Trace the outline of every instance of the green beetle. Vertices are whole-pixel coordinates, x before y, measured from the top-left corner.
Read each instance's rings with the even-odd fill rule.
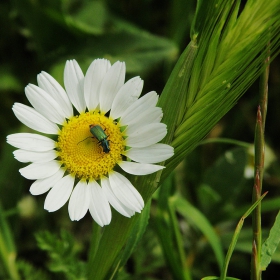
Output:
[[[109,153],[110,152],[109,141],[107,139],[108,137],[105,132],[100,125],[95,125],[91,124],[90,126],[89,124],[90,131],[94,137],[98,140],[98,144],[99,142],[103,149],[104,154],[105,153]]]

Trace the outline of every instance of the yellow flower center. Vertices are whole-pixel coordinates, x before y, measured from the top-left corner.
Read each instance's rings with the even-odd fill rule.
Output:
[[[117,123],[96,111],[92,112],[87,112],[71,118],[64,125],[59,135],[57,145],[58,156],[64,167],[69,173],[78,178],[87,180],[92,179],[98,180],[112,170],[116,163],[122,159],[121,154],[124,149],[124,140],[121,133],[120,128]],[[102,133],[94,136],[90,130],[90,126],[95,126],[98,125],[103,129],[98,131]],[[103,148],[105,144],[109,144],[109,151]]]

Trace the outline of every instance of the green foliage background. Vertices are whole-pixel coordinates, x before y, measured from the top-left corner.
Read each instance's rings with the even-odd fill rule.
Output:
[[[11,108],[14,102],[28,103],[23,88],[29,83],[36,83],[36,75],[44,69],[62,83],[63,70],[66,59],[76,59],[84,71],[94,58],[104,57],[114,62],[118,60],[126,62],[128,78],[139,74],[145,81],[143,93],[154,90],[160,94],[179,56],[190,41],[190,27],[195,13],[196,1],[190,0],[163,1],[155,0],[85,1],[56,0],[46,1],[16,0],[12,1],[2,0],[0,4],[0,84],[1,98],[0,123],[1,133],[0,204],[0,223],[1,227],[0,238],[6,244],[0,244],[11,258],[17,253],[17,266],[22,279],[85,279],[85,268],[92,229],[92,220],[89,214],[79,222],[70,222],[66,206],[54,213],[47,213],[43,208],[44,196],[32,197],[28,192],[31,182],[21,177],[18,170],[23,165],[14,160],[12,153],[14,149],[5,143],[6,135],[19,131],[24,132],[28,129],[20,124],[13,114]],[[252,165],[252,157],[248,152],[249,145],[253,143],[258,95],[258,83],[256,82],[208,135],[207,140],[218,137],[242,141],[242,145],[235,143],[203,143],[187,156],[174,172],[163,184],[164,192],[159,191],[154,195],[150,208],[151,214],[146,231],[129,258],[130,252],[124,252],[127,262],[120,271],[118,279],[199,279],[208,275],[217,275],[239,218],[250,207],[253,179],[244,177],[245,168]],[[271,65],[269,85],[269,103],[266,127],[266,141],[270,148],[266,156],[270,162],[265,171],[263,189],[269,192],[263,203],[264,238],[273,223],[280,206],[280,177],[279,150],[280,112],[280,61],[277,57]],[[248,217],[242,230],[231,261],[228,275],[242,279],[250,279],[251,221]],[[279,248],[273,256],[273,262],[263,274],[263,279],[270,279],[279,274],[280,252]],[[3,260],[0,264],[0,279],[17,279],[15,275],[9,275],[6,264]],[[185,267],[190,267],[192,272],[186,272]]]

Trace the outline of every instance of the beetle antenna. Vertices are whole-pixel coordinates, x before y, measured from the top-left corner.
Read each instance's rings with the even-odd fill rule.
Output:
[[[77,145],[82,142],[88,139],[89,138],[93,138],[90,136],[78,142]]]

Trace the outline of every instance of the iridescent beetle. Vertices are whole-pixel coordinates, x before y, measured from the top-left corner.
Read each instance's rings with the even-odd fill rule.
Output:
[[[105,132],[100,125],[95,125],[91,124],[90,126],[89,124],[90,130],[90,131],[94,137],[98,140],[98,144],[99,142],[103,149],[104,154],[105,153],[109,153],[110,152],[109,141],[107,139],[108,137]]]

